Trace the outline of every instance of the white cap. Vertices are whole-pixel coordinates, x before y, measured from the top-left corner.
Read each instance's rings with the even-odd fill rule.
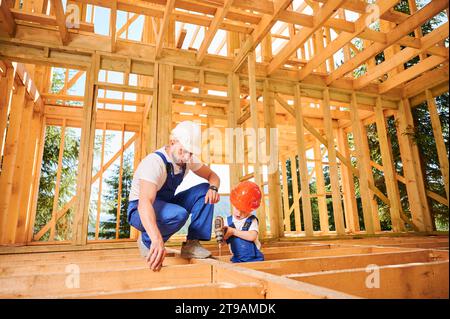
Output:
[[[191,121],[183,121],[178,124],[171,132],[172,137],[178,140],[185,149],[190,152],[197,155],[201,153],[201,129],[200,125]]]

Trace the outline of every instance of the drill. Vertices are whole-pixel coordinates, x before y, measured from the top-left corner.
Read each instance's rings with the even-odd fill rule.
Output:
[[[216,240],[219,244],[223,243],[224,239],[224,221],[222,216],[217,216],[214,221],[214,230],[215,232]]]

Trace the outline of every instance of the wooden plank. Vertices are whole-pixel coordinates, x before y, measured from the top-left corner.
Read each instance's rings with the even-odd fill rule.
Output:
[[[295,229],[296,233],[300,233],[302,230],[301,223],[300,202],[300,198],[298,188],[297,162],[295,153],[290,156],[291,170],[292,189],[293,197],[293,203],[294,211]]]
[[[283,205],[284,219],[284,231],[291,231],[291,226],[290,217],[291,213],[289,207],[289,192],[287,179],[286,162],[286,158],[282,156],[281,160],[282,182]]]
[[[392,225],[394,232],[404,231],[404,226],[401,220],[401,207],[400,196],[397,182],[394,175],[396,174],[391,150],[390,141],[388,140],[387,131],[386,120],[381,107],[381,96],[377,100],[377,105],[375,109],[377,132],[381,155],[382,157],[383,169],[388,197],[390,201],[390,213]]]
[[[354,140],[356,151],[356,155],[359,171],[359,179],[360,193],[363,209],[363,214],[366,233],[373,234],[375,230],[374,225],[370,194],[369,189],[369,182],[367,174],[368,172],[367,167],[363,166],[369,162],[365,157],[365,153],[363,151],[363,146],[361,128],[361,124],[356,104],[356,95],[354,92],[352,95],[352,102],[350,108],[350,112],[352,120],[352,132]]]
[[[380,266],[374,270],[366,267],[362,268],[337,271],[330,271],[318,273],[310,273],[295,275],[289,275],[288,278],[294,279],[299,281],[327,287],[331,289],[336,289],[346,293],[366,298],[394,298],[398,299],[435,298],[448,298],[448,272],[449,268],[448,261],[441,262],[419,263]],[[378,282],[380,286],[375,286]]]
[[[331,110],[329,93],[329,89],[327,87],[324,91],[323,101],[322,105],[325,125],[325,132],[327,140],[328,150],[328,155],[330,174],[330,179],[332,195],[333,211],[335,226],[338,235],[345,234],[344,215],[343,217],[341,194],[339,185],[339,181],[337,161],[336,155],[335,140],[333,133],[331,118]]]
[[[327,271],[348,269],[365,267],[371,264],[375,264],[379,266],[411,263],[416,262],[424,263],[439,260],[445,260],[443,256],[435,256],[432,252],[424,250],[417,250],[413,251],[400,251],[366,254],[359,254],[336,256],[314,257],[306,258],[290,259],[274,261],[254,262],[243,264],[243,267],[262,271],[276,275],[303,274]]]
[[[5,76],[0,78],[0,91],[1,89],[0,100],[1,105],[0,112],[0,154],[3,154],[4,143],[6,135],[6,130],[9,116],[11,108],[10,101],[11,103],[11,96],[13,91],[13,87],[15,75],[15,71],[12,67],[5,70],[6,72]]]
[[[148,288],[149,282],[151,282],[152,287],[160,287],[177,284],[177,285],[188,284],[203,284],[211,282],[211,267],[208,265],[195,265],[178,265],[163,267],[160,272],[154,272],[150,271],[146,268],[139,268],[135,269],[131,268],[118,270],[102,271],[80,272],[79,287],[75,293],[103,292],[112,291],[126,287],[133,289],[137,289]],[[50,295],[56,295],[61,296],[74,293],[74,288],[67,284],[67,272],[57,273],[39,275],[19,276],[4,278],[0,278],[1,285],[0,294],[3,298],[8,297],[24,298],[29,297],[36,297]]]
[[[430,90],[426,90],[427,104],[430,115],[431,123],[435,140],[436,147],[442,176],[446,193],[447,200],[449,198],[449,164],[445,142],[444,142],[440,119],[437,109],[435,100]]]
[[[111,47],[110,51],[114,53],[116,49],[116,36],[120,36],[120,34],[118,35],[116,34],[117,14],[117,0],[113,0],[111,3],[110,16],[110,33],[111,43]]]
[[[294,103],[296,119],[297,147],[297,151],[299,159],[299,168],[301,188],[302,197],[301,195],[303,218],[304,224],[304,228],[306,236],[313,236],[313,227],[311,207],[310,190],[309,186],[308,171],[306,159],[306,148],[304,136],[304,122],[301,102],[300,89],[298,85],[295,88],[295,92]]]

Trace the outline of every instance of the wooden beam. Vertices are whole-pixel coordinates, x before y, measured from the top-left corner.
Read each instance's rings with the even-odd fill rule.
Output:
[[[110,14],[110,27],[111,47],[111,52],[114,53],[116,49],[116,38],[118,35],[116,34],[117,14],[117,0],[113,0],[111,5]]]
[[[11,10],[14,6],[14,1],[10,0],[1,0],[0,3],[0,26],[1,24],[3,30],[11,37],[15,37],[16,27],[16,23],[13,16],[11,12]]]
[[[155,54],[155,58],[160,58],[162,50],[165,34],[167,31],[169,26],[170,18],[171,15],[175,6],[175,0],[167,0],[166,4],[163,18],[161,23],[160,28],[156,42]]]
[[[304,27],[301,31],[296,34],[293,39],[281,49],[281,50],[274,58],[267,68],[267,73],[272,74],[276,70],[296,51],[298,47],[305,43],[315,31],[325,23],[329,18],[335,14],[335,10],[341,5],[344,0],[335,0],[331,1],[328,1],[318,12],[314,17],[313,24],[313,28],[308,28]]]
[[[66,18],[63,7],[62,0],[52,0],[51,3],[53,12],[54,12],[56,17],[56,21],[59,31],[61,40],[63,45],[67,45],[70,41],[70,35],[68,31],[68,29],[66,25]]]
[[[200,64],[203,60],[212,41],[213,41],[214,37],[225,17],[232,5],[234,0],[225,0],[223,7],[217,8],[216,12],[212,21],[207,30],[201,45],[197,53],[197,63]]]
[[[339,78],[350,72],[369,59],[390,46],[415,29],[447,7],[448,7],[448,0],[441,1],[433,1],[409,17],[390,32],[388,41],[385,43],[373,43],[370,47],[359,53],[349,61],[342,65],[327,77],[326,83],[330,84]]]

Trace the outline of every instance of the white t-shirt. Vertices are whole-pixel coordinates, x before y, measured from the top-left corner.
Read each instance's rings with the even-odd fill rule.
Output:
[[[232,220],[237,230],[242,230],[243,227],[248,217],[246,218],[240,219],[236,219],[233,215]],[[255,217],[252,221],[251,225],[249,227],[248,231],[254,230],[255,231],[258,233],[259,233],[259,226],[258,222],[256,218]],[[261,244],[257,238],[255,241],[256,246],[259,250],[261,248]],[[224,218],[224,226],[228,226],[228,218]],[[231,247],[230,250],[231,252]]]
[[[143,180],[151,182],[157,185],[157,191],[159,191],[166,181],[167,175],[166,167],[162,158],[157,153],[150,153],[141,161],[134,173],[129,198],[130,201],[139,199],[139,192],[140,180]],[[197,157],[193,155],[190,162],[187,163],[184,176],[191,170],[195,172],[203,166],[203,164]],[[159,152],[163,154],[168,162],[173,163],[172,159],[168,156],[164,147],[157,150]],[[173,165],[174,169],[174,174],[180,174],[181,168],[177,165]]]

